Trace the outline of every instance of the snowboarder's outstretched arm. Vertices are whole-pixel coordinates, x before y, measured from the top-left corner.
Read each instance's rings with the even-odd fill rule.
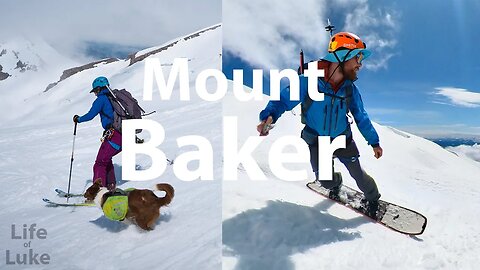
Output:
[[[280,100],[269,101],[265,109],[260,112],[259,117],[261,123],[257,126],[257,130],[259,131],[261,136],[268,135],[268,129],[265,134],[265,132],[263,132],[266,125],[274,124],[280,117],[285,111],[290,111],[296,106],[301,103],[307,94],[307,80],[304,76],[300,76],[299,79],[300,96],[300,100],[290,100],[290,86],[286,87],[280,91]]]

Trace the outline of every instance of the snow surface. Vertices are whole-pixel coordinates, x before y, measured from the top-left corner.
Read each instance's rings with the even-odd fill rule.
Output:
[[[480,163],[454,154],[427,140],[399,130],[374,123],[384,150],[384,156],[377,161],[373,156],[373,152],[356,128],[352,129],[361,154],[360,160],[363,167],[376,181],[383,199],[419,211],[429,219],[425,233],[417,237],[409,237],[390,230],[346,208],[316,194],[305,187],[306,181],[295,182],[280,180],[271,173],[268,164],[268,152],[273,142],[284,135],[300,136],[302,127],[299,116],[300,110],[298,106],[293,113],[287,112],[282,116],[270,134],[255,151],[253,155],[270,180],[264,181],[251,181],[242,168],[239,169],[240,181],[224,181],[223,186],[223,269],[273,269],[280,270],[305,269],[476,269],[480,252],[479,210],[480,206]],[[265,107],[267,100],[254,102],[240,102],[231,94],[223,102],[224,115],[238,116],[241,129],[238,140],[240,147],[248,136],[257,136],[258,113]],[[342,173],[345,184],[358,189],[354,181],[340,162],[336,161],[335,168]],[[307,169],[313,179],[308,162],[286,166],[291,169]]]
[[[121,180],[121,154],[114,157],[118,186],[122,188],[153,188],[154,184],[161,182],[170,183],[175,189],[175,196],[170,206],[161,209],[161,215],[154,231],[146,232],[136,226],[110,221],[104,217],[101,210],[95,207],[59,208],[48,207],[42,200],[43,196],[58,201],[66,201],[56,197],[55,188],[67,189],[69,168],[73,137],[73,115],[87,113],[95,96],[89,93],[92,80],[99,75],[108,77],[112,87],[129,89],[147,112],[154,110],[158,112],[147,117],[160,123],[166,131],[166,138],[160,148],[170,160],[184,152],[197,150],[193,147],[178,148],[176,141],[178,137],[189,135],[201,135],[209,140],[216,154],[214,161],[214,179],[221,179],[221,113],[222,107],[220,102],[205,102],[193,94],[189,102],[179,101],[178,91],[174,91],[171,101],[160,100],[158,92],[154,93],[152,102],[142,101],[144,65],[140,62],[128,67],[129,60],[106,64],[78,73],[61,82],[47,92],[43,92],[47,84],[58,80],[61,73],[57,73],[46,82],[22,79],[29,87],[24,86],[21,98],[11,91],[14,81],[5,84],[0,81],[1,107],[9,105],[17,110],[9,110],[7,116],[2,113],[0,131],[0,182],[3,192],[0,216],[0,269],[26,269],[26,266],[6,266],[6,251],[10,249],[10,259],[15,261],[15,254],[29,253],[24,243],[31,241],[31,247],[36,254],[48,253],[51,258],[49,266],[33,266],[29,269],[219,269],[221,265],[221,181],[181,181],[176,178],[171,164],[162,176],[154,180],[141,182]],[[167,73],[175,57],[185,57],[189,58],[190,84],[193,93],[197,74],[205,69],[221,69],[221,27],[188,40],[150,57],[158,57]],[[98,117],[89,122],[79,124],[76,138],[71,191],[82,192],[91,184],[92,168],[100,143],[102,129]],[[47,239],[12,239],[11,224],[17,226],[16,235],[21,235],[22,224],[33,225],[47,230]],[[150,157],[139,155],[137,159],[138,168],[147,169],[151,163]],[[149,140],[149,132],[143,132],[140,137]],[[206,88],[215,88],[210,81]],[[159,197],[164,193],[157,191]]]

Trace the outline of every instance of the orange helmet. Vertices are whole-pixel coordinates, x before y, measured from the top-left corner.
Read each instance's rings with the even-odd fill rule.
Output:
[[[339,32],[332,36],[329,43],[328,51],[329,53],[322,59],[332,62],[343,62],[347,61],[355,56],[359,53],[362,52],[364,60],[372,53],[366,49],[366,44],[356,35],[352,33],[346,32]]]
[[[328,52],[334,52],[341,49],[346,49],[350,50],[359,49],[366,49],[366,44],[356,35],[352,33],[346,32],[339,32],[331,37],[329,44]]]

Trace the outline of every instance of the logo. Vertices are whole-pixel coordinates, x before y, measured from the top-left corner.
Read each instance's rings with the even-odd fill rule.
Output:
[[[6,265],[46,265],[50,264],[50,256],[48,253],[44,253],[40,254],[34,251],[32,243],[37,240],[43,240],[47,239],[47,230],[43,228],[36,228],[37,224],[34,223],[29,226],[27,224],[23,224],[23,228],[17,228],[16,224],[11,224],[11,240],[20,240],[19,242],[23,241],[23,247],[27,250],[22,253],[15,253],[8,249],[6,251]]]
[[[330,43],[330,48],[328,48],[332,51],[335,51],[337,47],[338,43],[339,42],[334,41]]]

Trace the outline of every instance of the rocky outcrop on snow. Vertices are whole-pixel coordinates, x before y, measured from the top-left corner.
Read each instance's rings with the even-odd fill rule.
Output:
[[[10,77],[15,77],[22,73],[38,72],[39,68],[39,65],[41,65],[42,61],[39,56],[30,50],[30,44],[26,43],[20,44],[0,44],[0,81],[8,79]]]
[[[27,63],[23,62],[20,60],[18,60],[14,69],[18,69],[21,71],[19,72],[24,72],[28,70],[36,71],[38,70],[36,65],[31,65]]]
[[[118,61],[120,60],[116,58],[106,58],[108,59],[104,59],[97,61],[93,62],[80,66],[68,69],[64,71],[63,72],[60,78],[57,82],[52,83],[48,85],[44,92],[46,92],[55,86],[60,82],[72,76],[77,73],[93,68],[100,64],[107,64]]]
[[[7,79],[10,75],[8,73],[2,72],[3,68],[2,64],[1,66],[0,64],[0,81]]]
[[[130,62],[129,66],[141,61],[150,56],[158,53],[168,49],[168,48],[172,47],[182,40],[186,41],[193,38],[200,36],[203,33],[214,30],[222,26],[219,24],[202,30],[177,40],[159,48],[149,51],[146,53],[142,54],[138,52],[129,55],[128,59]],[[137,54],[140,54],[140,55],[137,56]]]

